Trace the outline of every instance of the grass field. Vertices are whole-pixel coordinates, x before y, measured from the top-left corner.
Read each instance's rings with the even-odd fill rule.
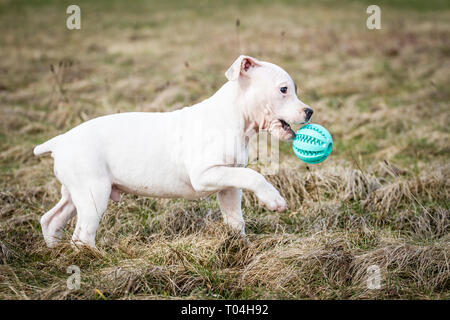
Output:
[[[67,1],[0,1],[0,255],[0,299],[263,299],[418,299],[450,299],[450,201],[450,105],[450,9],[447,1],[381,1],[382,30],[367,30],[366,25],[368,1],[238,1],[75,1],[81,8],[82,30],[68,31],[65,25]],[[225,81],[224,72],[241,52],[279,65],[289,72],[299,86],[299,97],[316,110],[312,121],[328,128],[334,139],[334,151],[324,163],[307,167],[294,156],[289,143],[281,143],[281,171],[268,178],[288,201],[289,211],[280,214],[258,207],[255,195],[245,192],[243,203],[248,239],[241,239],[223,225],[215,196],[199,201],[153,199],[126,195],[119,204],[111,202],[97,234],[97,250],[75,250],[68,244],[76,221],[70,222],[60,247],[49,249],[45,246],[38,219],[58,201],[60,186],[53,174],[52,157],[33,157],[32,147],[92,117],[116,112],[172,110],[201,101],[216,91]],[[81,288],[69,291],[66,284],[70,264],[81,269]],[[381,289],[367,288],[368,266],[380,267]]]

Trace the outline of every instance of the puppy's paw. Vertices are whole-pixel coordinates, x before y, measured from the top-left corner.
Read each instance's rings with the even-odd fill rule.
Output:
[[[287,208],[287,205],[285,200],[280,194],[274,187],[270,185],[270,188],[268,188],[261,193],[263,194],[257,195],[260,202],[263,205],[268,209],[272,211],[284,212]]]
[[[55,236],[44,234],[44,239],[46,244],[48,248],[54,248],[61,242],[60,237],[56,236]]]

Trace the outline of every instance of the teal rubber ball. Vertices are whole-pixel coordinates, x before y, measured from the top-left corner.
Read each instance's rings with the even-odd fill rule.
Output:
[[[312,164],[320,163],[326,159],[332,151],[333,143],[330,133],[323,126],[316,124],[307,124],[297,131],[292,144],[293,150],[296,156],[305,163]]]

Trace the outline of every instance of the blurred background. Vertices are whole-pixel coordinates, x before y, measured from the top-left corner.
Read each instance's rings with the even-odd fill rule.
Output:
[[[0,298],[99,298],[97,289],[107,298],[337,298],[449,298],[449,150],[450,7],[448,1],[292,1],[205,1],[201,0],[131,1],[0,1],[0,246]],[[44,247],[38,218],[59,199],[59,185],[53,175],[51,157],[37,158],[32,155],[32,147],[93,117],[117,112],[136,111],[169,111],[197,103],[213,94],[226,81],[224,73],[240,53],[280,65],[295,79],[300,99],[315,109],[313,121],[326,127],[334,137],[333,153],[324,163],[307,167],[294,156],[289,143],[281,143],[281,172],[269,178],[288,200],[290,211],[278,215],[259,208],[253,195],[244,193],[244,214],[251,243],[241,241],[221,224],[220,214],[214,196],[203,202],[197,201],[144,199],[127,195],[119,205],[111,204],[97,236],[100,252],[75,252],[66,244],[54,252]],[[82,289],[73,292],[65,287],[65,266],[79,264],[84,273]],[[383,288],[375,290],[366,289],[366,267],[377,263],[383,272]],[[81,7],[81,30],[66,29],[66,8],[73,3]],[[368,30],[366,7],[376,3],[381,9],[381,30]],[[63,239],[68,240],[74,225],[72,221]]]

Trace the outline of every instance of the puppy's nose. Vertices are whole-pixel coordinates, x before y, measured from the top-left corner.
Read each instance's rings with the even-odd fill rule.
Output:
[[[309,120],[311,117],[313,113],[313,109],[309,108],[305,108],[304,110],[305,114],[305,121],[309,121]]]

